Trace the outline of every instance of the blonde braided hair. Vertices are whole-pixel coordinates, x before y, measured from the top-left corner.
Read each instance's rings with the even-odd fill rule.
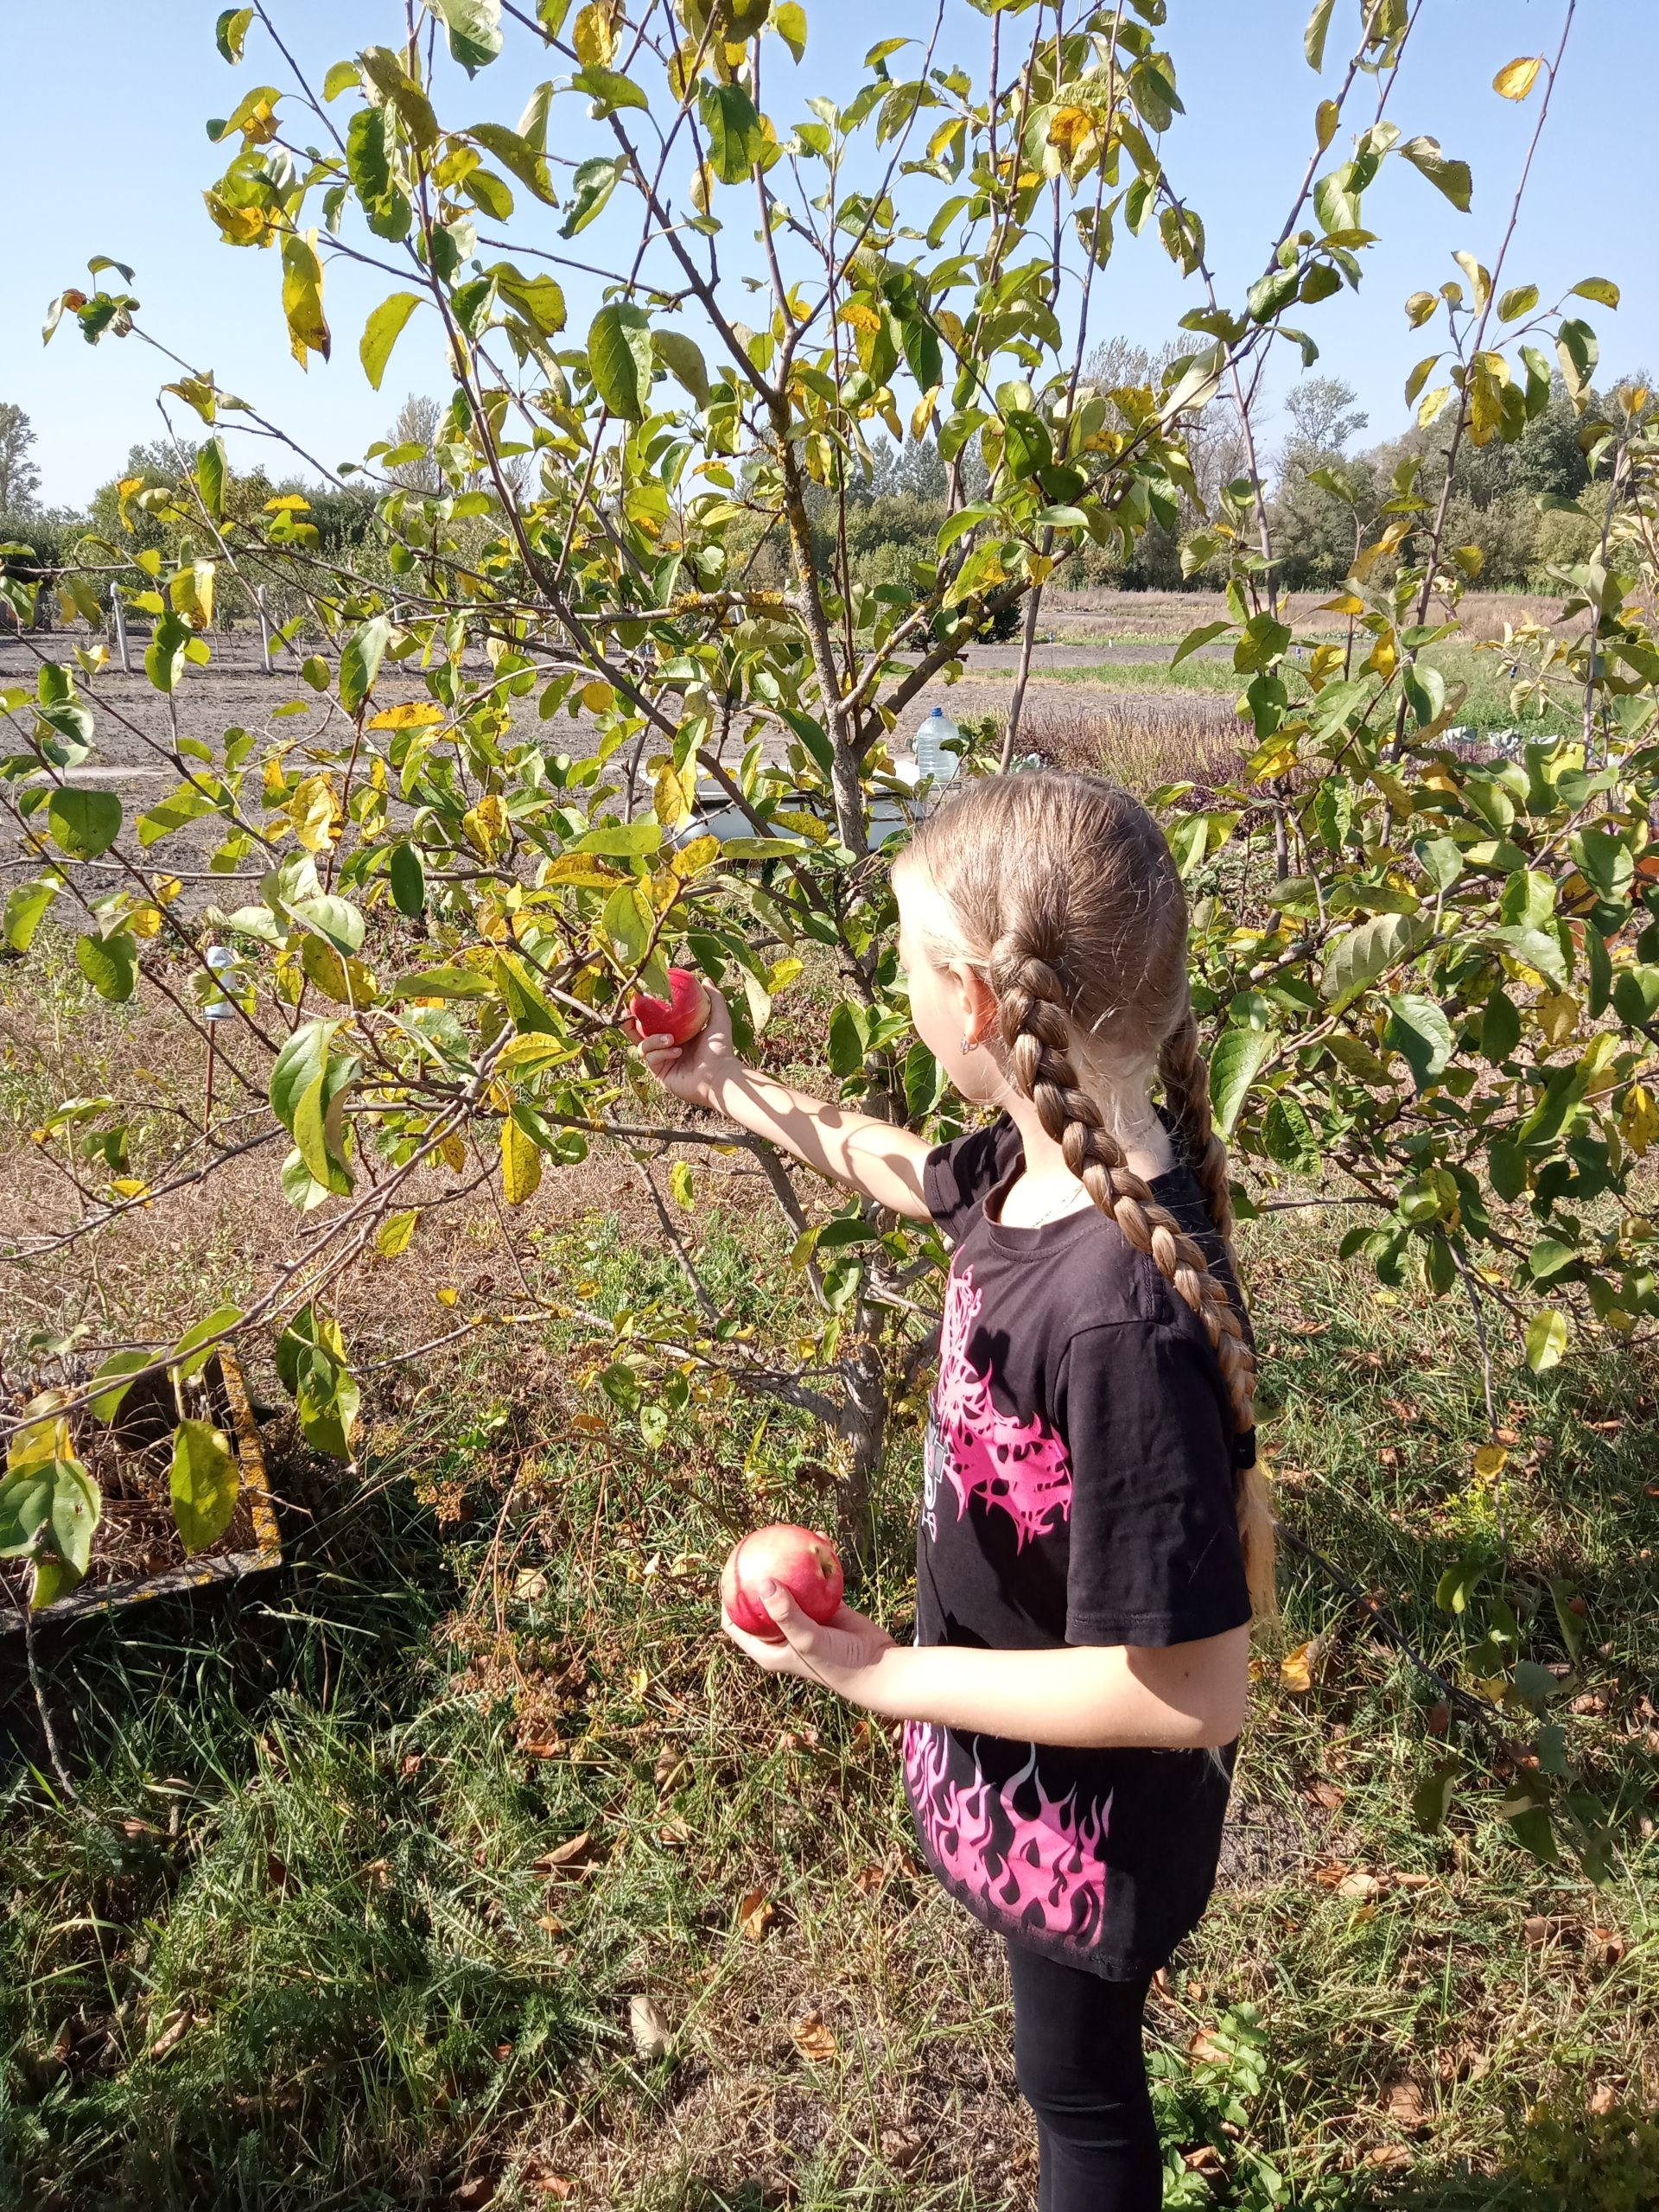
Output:
[[[1040,772],[977,781],[919,829],[905,861],[926,868],[956,920],[968,958],[981,970],[997,1002],[1000,1033],[1014,1082],[1035,1103],[1042,1126],[1096,1205],[1159,1271],[1201,1323],[1216,1355],[1240,1434],[1253,1429],[1256,1363],[1240,1313],[1200,1245],[1127,1165],[1123,1147],[1079,1078],[1072,1055],[1077,1034],[1098,1036],[1126,1072],[1156,1067],[1210,1215],[1230,1262],[1231,1205],[1224,1146],[1213,1129],[1208,1082],[1186,982],[1186,901],[1164,836],[1145,809],[1128,793],[1095,777]],[[1275,1611],[1272,1508],[1259,1465],[1236,1473],[1236,1503],[1252,1605],[1261,1617]]]

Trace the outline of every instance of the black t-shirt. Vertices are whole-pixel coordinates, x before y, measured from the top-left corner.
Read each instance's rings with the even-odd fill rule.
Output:
[[[1010,1649],[1089,1644],[1172,1645],[1236,1629],[1251,1616],[1236,1523],[1235,1471],[1254,1446],[1236,1434],[1226,1386],[1202,1323],[1111,1221],[1090,1206],[1034,1228],[1006,1227],[995,1216],[1024,1158],[1018,1130],[1006,1119],[935,1151],[925,1162],[925,1189],[931,1216],[952,1241],[918,1535],[917,1643]],[[1022,1743],[912,1722],[905,1727],[906,1781],[924,1853],[947,1888],[988,1925],[1047,1955],[1120,1979],[1160,1967],[1202,1914],[1214,1879],[1235,1750],[1075,1749]],[[1190,1168],[1183,1161],[1153,1185],[1154,1194],[1203,1245],[1243,1313],[1236,1286]]]

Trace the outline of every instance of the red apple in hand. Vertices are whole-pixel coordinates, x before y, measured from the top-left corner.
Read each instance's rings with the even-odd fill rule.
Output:
[[[698,1034],[707,1023],[710,1009],[708,995],[699,977],[691,970],[672,966],[668,971],[671,995],[667,1001],[645,993],[635,993],[630,1002],[629,1014],[641,1034],[664,1034],[681,1046]]]
[[[721,1573],[720,1592],[723,1609],[738,1628],[770,1643],[785,1641],[758,1592],[768,1580],[787,1591],[798,1606],[813,1620],[823,1624],[834,1618],[842,1604],[844,1574],[835,1548],[824,1535],[795,1524],[773,1524],[747,1535],[731,1553]]]

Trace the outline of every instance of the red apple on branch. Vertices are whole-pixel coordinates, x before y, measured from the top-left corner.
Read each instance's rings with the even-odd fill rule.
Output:
[[[755,1531],[742,1539],[729,1556],[721,1573],[720,1592],[723,1610],[736,1626],[765,1641],[779,1642],[785,1640],[758,1592],[766,1582],[776,1582],[812,1620],[823,1624],[834,1618],[841,1605],[843,1591],[843,1570],[833,1545],[823,1535],[796,1524],[774,1524]]]
[[[682,1046],[699,1033],[707,1023],[710,1009],[709,997],[699,977],[694,972],[677,966],[668,969],[671,996],[667,1001],[645,993],[635,993],[630,1002],[629,1014],[641,1034],[664,1034]]]

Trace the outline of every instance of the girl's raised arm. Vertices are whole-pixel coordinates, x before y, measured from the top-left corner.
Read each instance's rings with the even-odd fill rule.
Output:
[[[729,1016],[721,994],[709,988],[710,1014],[704,1029],[683,1047],[662,1033],[639,1036],[645,1064],[673,1096],[725,1115],[753,1133],[780,1144],[810,1168],[849,1187],[878,1205],[918,1220],[930,1217],[922,1180],[923,1164],[931,1147],[925,1139],[874,1117],[857,1114],[794,1089],[747,1066],[734,1050]]]

